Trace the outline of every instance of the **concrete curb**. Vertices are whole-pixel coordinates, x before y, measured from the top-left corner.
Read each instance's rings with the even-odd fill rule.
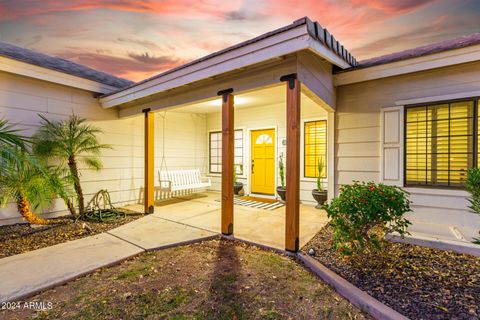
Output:
[[[280,249],[266,245],[243,239],[235,237],[231,235],[227,235],[221,234],[221,238],[224,239],[232,241],[240,242],[245,243],[249,245],[257,247],[264,250],[271,251],[283,255],[295,258],[296,257],[296,253],[289,252],[285,250]]]
[[[370,315],[376,319],[395,320],[408,320],[408,318],[382,303],[365,292],[361,290],[329,269],[327,268],[318,261],[311,257],[302,253],[298,253],[297,256],[299,260],[315,274],[323,280],[334,287],[337,292],[352,303],[354,305]]]
[[[157,251],[176,247],[184,246],[188,245],[202,242],[220,238],[220,234],[216,234],[212,235],[199,238],[174,243],[146,249],[144,248],[145,252]]]
[[[389,234],[384,237],[389,241],[403,243],[436,249],[441,250],[450,251],[454,251],[458,253],[465,254],[469,254],[475,256],[480,257],[480,246],[470,242],[454,241],[441,239],[430,237],[426,237],[418,235],[412,236],[407,235],[403,236],[403,237],[397,234]]]

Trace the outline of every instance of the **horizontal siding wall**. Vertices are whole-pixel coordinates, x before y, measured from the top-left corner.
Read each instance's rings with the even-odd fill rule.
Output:
[[[244,188],[248,193],[249,189],[247,170],[250,170],[249,161],[250,147],[249,138],[249,129],[262,129],[276,127],[276,140],[277,156],[283,153],[285,166],[288,166],[285,160],[286,156],[286,147],[282,143],[286,138],[286,106],[284,102],[279,104],[260,106],[252,108],[240,109],[235,109],[235,129],[243,129],[244,137],[244,175],[237,178],[239,182],[244,183]],[[323,109],[307,97],[302,94],[301,113],[302,120],[310,119],[326,118],[327,114]],[[312,190],[316,188],[316,183],[314,179],[306,179],[302,177],[300,185],[300,201],[313,203],[314,201],[311,194]],[[211,113],[207,115],[207,132],[221,130],[221,113]],[[221,179],[220,175],[210,174],[212,178],[212,190],[221,191]],[[280,180],[278,176],[278,169],[276,168],[277,185],[280,185]],[[324,183],[324,188],[328,187],[326,179]],[[303,159],[301,159],[301,166],[303,166]]]
[[[88,169],[80,162],[81,179],[87,203],[99,189],[106,189],[110,192],[112,200],[116,206],[139,202],[140,190],[143,186],[144,168],[143,146],[144,142],[144,119],[142,115],[127,119],[118,119],[117,110],[104,110],[90,92],[85,91],[6,73],[0,73],[0,118],[5,118],[16,124],[17,128],[24,130],[24,134],[31,135],[36,131],[41,120],[37,114],[41,114],[52,120],[66,119],[72,112],[89,120],[91,124],[101,129],[104,133],[98,136],[101,143],[109,144],[112,148],[103,151],[101,157],[104,168],[98,172]],[[207,159],[206,134],[206,116],[183,113],[167,112],[165,136],[166,162],[169,169],[199,168],[205,172]],[[163,135],[163,123],[161,114],[155,114],[155,171],[156,179],[162,157]],[[14,205],[12,204],[5,208],[0,208],[0,224],[16,223],[21,221]],[[67,213],[61,200],[56,202],[55,206],[44,212],[49,216],[55,216]]]
[[[462,65],[378,80],[343,86],[337,88],[336,137],[336,178],[335,182],[337,195],[340,184],[352,184],[352,180],[375,181],[380,181],[380,172],[381,160],[380,155],[381,127],[380,108],[395,106],[396,101],[460,93],[480,90],[480,62]],[[440,221],[447,224],[468,226],[472,223],[480,228],[480,217],[468,212],[465,195],[447,191],[446,195],[434,190],[422,191],[417,188],[412,190],[411,198],[415,212],[410,215],[411,219],[425,222]]]

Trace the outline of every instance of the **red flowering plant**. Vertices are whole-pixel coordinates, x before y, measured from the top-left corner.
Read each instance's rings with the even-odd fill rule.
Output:
[[[341,187],[339,196],[323,207],[330,219],[330,224],[333,228],[332,246],[343,254],[350,254],[353,252],[360,252],[367,247],[372,248],[379,248],[382,240],[387,233],[396,232],[402,236],[408,233],[407,228],[411,223],[404,216],[406,213],[411,211],[408,192],[396,186],[389,186],[382,184],[376,184],[372,182],[362,182],[354,181],[354,185],[346,185]]]

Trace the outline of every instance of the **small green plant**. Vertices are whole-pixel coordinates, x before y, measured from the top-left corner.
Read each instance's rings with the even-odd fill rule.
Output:
[[[322,176],[325,166],[325,164],[323,158],[319,158],[317,165],[317,178],[316,183],[318,192],[323,190],[322,180]]]
[[[333,228],[333,234],[332,243],[334,248],[338,250],[343,254],[350,254],[353,252],[360,252],[366,248],[380,248],[381,241],[386,233],[397,232],[402,236],[408,233],[406,228],[411,224],[403,215],[411,211],[408,192],[398,187],[379,184],[354,181],[353,185],[342,186],[340,195],[328,204],[324,205],[323,208],[331,220],[330,223]]]
[[[475,214],[480,214],[480,168],[472,168],[467,171],[467,175],[466,186],[467,190],[472,196],[468,199],[470,203],[469,207]],[[480,238],[473,238],[473,243],[480,244]],[[479,233],[480,236],[480,230]]]
[[[285,186],[285,171],[283,158],[283,154],[284,153],[280,154],[278,163],[279,173],[281,187],[284,188]]]

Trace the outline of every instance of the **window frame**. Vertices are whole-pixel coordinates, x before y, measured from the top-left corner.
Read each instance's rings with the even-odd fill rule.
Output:
[[[325,175],[319,178],[323,180],[327,179],[328,173],[328,122],[327,118],[323,117],[321,118],[306,119],[301,123],[303,123],[302,128],[303,150],[303,170],[302,175],[304,179],[310,179],[313,181],[318,178],[314,176],[312,177],[306,175],[306,169],[307,165],[306,156],[307,158],[306,149],[306,145],[307,145],[305,137],[306,135],[306,124],[314,122],[324,122],[325,124]]]
[[[478,147],[480,133],[478,123],[480,120],[478,110],[480,97],[473,97],[467,97],[455,99],[442,100],[422,103],[410,104],[404,106],[403,115],[403,186],[407,188],[441,189],[448,190],[465,190],[465,186],[435,185],[426,185],[407,183],[407,115],[408,109],[419,107],[426,107],[444,104],[448,104],[448,105],[460,102],[464,102],[473,101],[472,130],[472,155],[473,159],[472,168],[478,167],[479,163],[479,145]],[[449,122],[451,119],[449,116]]]
[[[222,131],[220,130],[213,130],[208,132],[208,173],[214,175],[220,175],[223,173],[220,171],[211,171],[211,164],[212,166],[211,159],[212,154],[211,156],[212,151],[211,142],[212,142],[211,138],[212,134],[220,134],[220,137],[222,137]],[[237,173],[238,176],[243,176],[245,172],[245,144],[244,129],[242,128],[237,128],[239,129],[234,129],[234,135],[236,131],[240,131],[241,133],[242,147],[241,145],[242,153],[242,169],[241,173]],[[234,152],[236,148],[237,149],[240,149],[240,147],[235,147],[235,140],[239,140],[234,138]],[[220,148],[216,148],[218,149],[222,149],[222,147],[220,144]],[[222,165],[222,163],[221,163],[215,165]],[[220,158],[221,160],[221,156],[220,154]],[[234,154],[234,158],[235,160],[235,156]],[[222,140],[217,140],[220,141]]]

